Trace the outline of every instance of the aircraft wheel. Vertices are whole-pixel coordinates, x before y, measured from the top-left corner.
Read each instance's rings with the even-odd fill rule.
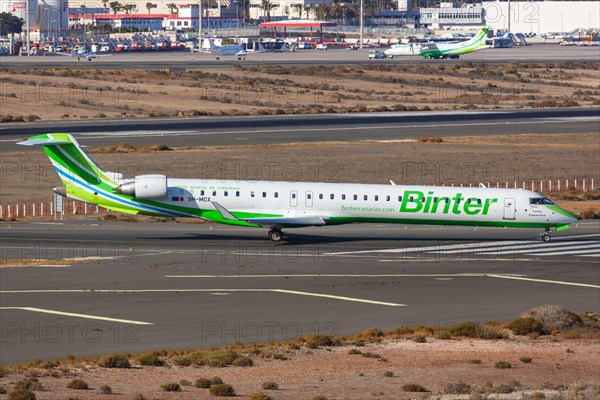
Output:
[[[269,231],[269,235],[270,239],[274,242],[278,242],[282,240],[283,239],[283,235],[281,230],[274,228]]]
[[[542,235],[542,240],[545,242],[549,242],[551,240],[551,236],[549,234],[546,234]]]

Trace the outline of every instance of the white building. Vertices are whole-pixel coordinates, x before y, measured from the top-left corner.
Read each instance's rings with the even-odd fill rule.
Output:
[[[600,28],[600,1],[515,1],[510,3],[510,14],[508,10],[508,3],[504,1],[482,2],[487,24],[494,30],[508,29],[510,15],[510,30],[515,33],[527,33],[532,32],[538,34],[553,32],[569,32],[579,28],[589,29],[594,28]]]
[[[440,3],[440,8],[421,8],[420,13],[421,17],[420,22],[423,26],[435,29],[477,29],[485,24],[485,19],[484,10],[481,4],[466,4],[461,7],[459,4],[451,3]]]

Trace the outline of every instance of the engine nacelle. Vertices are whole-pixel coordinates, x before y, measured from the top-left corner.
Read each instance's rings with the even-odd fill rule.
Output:
[[[166,175],[156,174],[146,175],[136,176],[134,180],[129,182],[124,183],[119,186],[115,190],[123,194],[130,195],[140,199],[158,199],[165,198],[167,194],[167,179]]]

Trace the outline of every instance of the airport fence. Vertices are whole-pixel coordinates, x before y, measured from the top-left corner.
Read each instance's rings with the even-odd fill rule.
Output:
[[[542,193],[547,192],[556,192],[572,190],[591,191],[598,190],[598,179],[589,178],[591,179],[574,179],[542,180],[504,181],[471,183],[455,185],[446,185],[442,184],[442,186],[478,187],[482,184],[488,188],[511,189],[519,189],[530,190]]]
[[[0,205],[0,219],[9,220],[14,218],[37,217],[51,216],[57,219],[75,215],[104,214],[110,212],[108,209],[79,201],[66,200],[61,201],[21,204],[4,204]],[[530,190],[542,193],[558,192],[562,192],[570,190],[585,191],[591,191],[598,190],[598,179],[590,178],[584,179],[533,180],[529,181],[516,181],[468,183],[448,185],[441,186],[464,187],[478,187],[482,184],[489,188],[513,188]]]
[[[56,218],[62,218],[66,216],[73,215],[100,214],[110,212],[108,209],[79,201],[69,200],[62,201],[62,208],[57,206],[56,202],[47,202],[23,204],[4,204],[0,205],[0,219],[6,219],[30,217],[54,216]]]

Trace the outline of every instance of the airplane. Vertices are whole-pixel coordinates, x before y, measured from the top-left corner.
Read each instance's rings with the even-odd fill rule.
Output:
[[[126,179],[119,173],[104,171],[85,153],[72,135],[63,133],[50,133],[31,137],[18,144],[30,146],[39,145],[44,149],[64,185],[53,188],[55,193],[71,199],[82,201],[122,213],[161,216],[198,218],[219,223],[239,226],[269,228],[269,238],[276,243],[283,239],[282,228],[335,225],[354,223],[380,223],[533,228],[543,229],[540,235],[544,242],[549,242],[552,227],[561,232],[577,221],[576,217],[558,206],[541,194],[528,190],[475,187],[411,186],[372,184],[353,184],[271,181],[229,181],[218,179],[194,179],[172,178],[157,174],[140,175]]]
[[[389,48],[384,51],[384,53],[387,57],[392,58],[399,56],[406,56],[419,55],[421,50],[421,44],[417,43],[411,43],[409,44],[396,44]]]
[[[431,59],[433,58],[444,59],[448,58],[457,59],[462,55],[481,49],[492,47],[486,43],[487,34],[489,30],[489,26],[484,26],[475,36],[466,42],[450,43],[429,43],[422,46],[419,55]]]
[[[112,56],[112,54],[100,54],[93,52],[92,52],[85,50],[78,51],[76,50],[72,50],[70,54],[59,53],[55,53],[62,56],[66,56],[75,58],[76,57],[79,62],[82,58],[87,60],[90,61],[94,58],[104,57],[108,56]]]
[[[249,54],[243,46],[239,44],[227,45],[216,46],[212,40],[209,40],[210,50],[211,54],[215,54],[218,61],[221,56],[237,56],[238,60],[245,60],[245,57]]]

